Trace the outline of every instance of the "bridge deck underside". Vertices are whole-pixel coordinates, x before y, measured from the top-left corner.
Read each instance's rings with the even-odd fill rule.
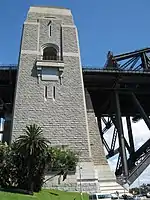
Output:
[[[150,105],[149,107],[150,101],[150,74],[149,72],[145,73],[135,73],[131,72],[125,73],[122,72],[118,73],[103,71],[95,72],[91,72],[83,71],[84,82],[84,86],[88,91],[90,95],[95,113],[97,117],[100,116],[107,116],[113,114],[115,114],[115,105],[113,95],[114,91],[118,91],[119,93],[121,112],[122,116],[134,116],[139,113],[138,112],[132,100],[131,95],[132,91],[134,93],[144,109],[149,116],[150,114]],[[91,109],[91,105],[87,103],[87,109]]]
[[[14,97],[15,86],[16,82],[16,78],[17,70],[15,69],[1,69],[0,72],[0,117],[5,117],[3,116],[7,114],[5,113],[12,113]]]
[[[83,70],[84,84],[86,97],[87,109],[89,110],[94,109],[95,114],[98,120],[98,123],[102,140],[104,145],[107,150],[108,154],[106,157],[109,158],[118,154],[118,160],[115,173],[117,177],[118,183],[124,184],[124,181],[132,184],[133,182],[148,165],[149,151],[150,143],[150,139],[145,142],[139,149],[135,151],[131,125],[130,121],[130,117],[134,117],[133,120],[136,121],[142,117],[150,130],[150,121],[148,117],[150,114],[150,72],[142,72],[138,73],[132,72],[127,72],[104,70],[97,70],[93,71]],[[112,125],[113,123],[115,127],[111,144],[111,148],[107,143],[105,139],[105,133]],[[125,117],[128,122],[128,132],[129,142],[124,138],[123,127],[121,117]],[[116,137],[118,134],[119,147],[115,149]],[[101,125],[101,121],[104,121],[105,125],[104,129],[102,131]],[[104,118],[106,115],[110,120],[107,122]],[[126,152],[128,152],[129,157],[127,158]]]

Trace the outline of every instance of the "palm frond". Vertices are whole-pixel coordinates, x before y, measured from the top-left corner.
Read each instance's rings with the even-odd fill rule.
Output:
[[[32,125],[26,126],[26,127],[23,131],[24,133],[25,134],[18,137],[15,142],[15,145],[18,150],[19,151],[25,154],[33,155],[38,154],[44,153],[44,152],[48,147],[48,146],[50,143],[50,141],[43,136],[43,132],[41,128],[35,124]]]

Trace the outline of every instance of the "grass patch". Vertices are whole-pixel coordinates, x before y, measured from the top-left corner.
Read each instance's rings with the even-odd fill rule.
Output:
[[[80,193],[76,192],[67,192],[56,190],[51,190],[45,189],[38,193],[34,193],[34,195],[32,196],[20,194],[17,194],[5,192],[0,192],[0,200],[33,200],[31,199],[36,200],[88,200],[88,194],[83,194],[83,199],[81,199]]]

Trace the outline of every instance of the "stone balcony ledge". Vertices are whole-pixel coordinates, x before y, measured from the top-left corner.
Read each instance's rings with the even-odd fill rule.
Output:
[[[61,60],[36,60],[35,65],[37,65],[35,66],[39,68],[40,67],[46,67],[55,68],[59,68],[60,71],[63,70],[64,66],[64,62]]]

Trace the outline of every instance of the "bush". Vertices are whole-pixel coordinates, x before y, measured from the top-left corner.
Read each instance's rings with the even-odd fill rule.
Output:
[[[55,175],[63,175],[63,180],[65,180],[67,176],[68,171],[75,171],[78,160],[78,158],[75,153],[70,150],[66,150],[59,148],[53,148],[48,146],[49,141],[43,137],[41,128],[34,124],[27,127],[24,131],[25,134],[18,137],[16,141],[10,146],[8,146],[5,144],[0,144],[0,186],[3,188],[10,188],[15,187],[20,189],[32,191],[39,192],[44,182],[45,173],[49,170],[60,172]]]

